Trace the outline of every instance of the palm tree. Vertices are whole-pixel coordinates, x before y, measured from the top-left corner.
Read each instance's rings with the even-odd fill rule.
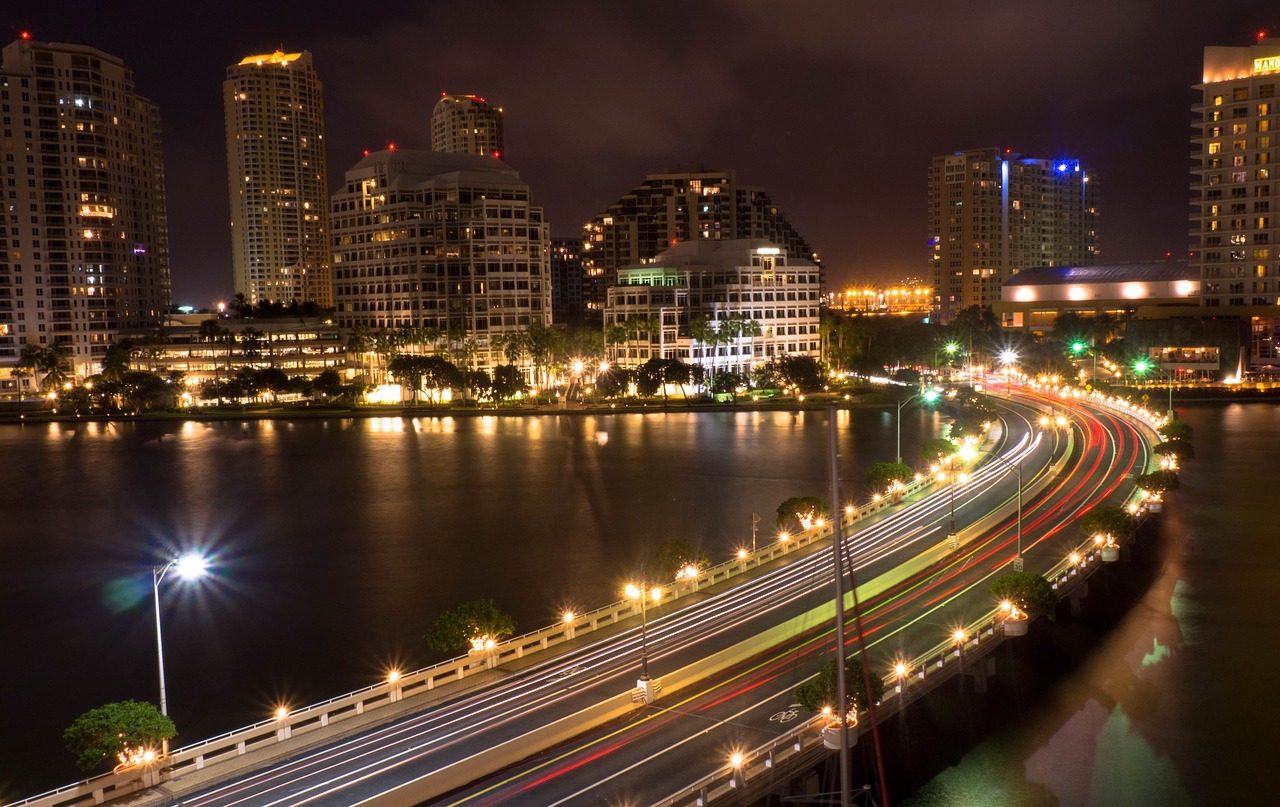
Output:
[[[31,377],[38,392],[40,388],[39,378],[37,374],[40,366],[43,349],[37,345],[29,343],[23,346],[20,357],[10,373],[19,379],[19,400],[21,400],[22,378]]]
[[[373,339],[367,327],[363,325],[356,325],[348,338],[346,349],[347,353],[356,355],[362,370],[366,369],[366,356],[373,350]],[[365,373],[371,376],[371,368]]]
[[[70,360],[71,354],[71,349],[66,343],[57,342],[44,349],[41,354],[39,369],[44,372],[43,383],[55,390],[61,388],[68,379],[71,368]]]

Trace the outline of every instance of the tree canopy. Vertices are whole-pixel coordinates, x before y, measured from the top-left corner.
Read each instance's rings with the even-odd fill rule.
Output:
[[[786,530],[797,530],[806,529],[817,518],[828,518],[830,514],[830,506],[824,498],[815,496],[793,497],[784,501],[778,506],[776,522],[779,529]]]
[[[82,770],[91,770],[107,763],[111,766],[128,761],[129,751],[144,748],[155,748],[176,735],[176,730],[172,721],[153,704],[128,700],[108,704],[82,713],[64,732],[63,737],[66,747],[76,759],[77,766]]]
[[[1178,475],[1175,471],[1164,469],[1142,475],[1136,478],[1135,483],[1137,487],[1153,493],[1158,494],[1179,489],[1180,483]]]
[[[477,642],[482,643],[487,639],[498,641],[501,637],[511,635],[515,629],[514,619],[498,608],[492,599],[466,601],[441,615],[424,637],[428,645],[433,649],[443,653],[450,653],[465,649],[477,649]]]
[[[1028,572],[1014,572],[1002,575],[994,580],[989,589],[990,593],[1001,600],[1012,602],[1020,610],[1031,616],[1042,616],[1052,619],[1057,605],[1057,597],[1051,583],[1041,575]]]
[[[808,711],[819,712],[825,707],[831,707],[834,712],[838,699],[838,690],[836,661],[833,657],[825,664],[816,677],[796,687],[793,693],[796,702]],[[871,679],[871,695],[876,703],[880,703],[884,693],[883,679],[873,672],[868,676],[864,675],[861,665],[855,658],[846,661],[846,682],[847,704],[845,712],[866,710],[872,700],[867,697],[866,677]]]
[[[1086,535],[1091,537],[1099,534],[1108,534],[1118,539],[1131,534],[1134,528],[1132,520],[1127,512],[1123,508],[1114,506],[1100,506],[1093,509],[1080,520],[1081,531]]]
[[[659,580],[668,581],[675,579],[678,572],[690,565],[697,567],[700,571],[705,571],[711,564],[709,556],[701,550],[694,547],[686,538],[675,538],[664,541],[657,550],[656,557]]]
[[[912,480],[914,475],[910,466],[905,464],[885,462],[878,462],[869,467],[865,473],[865,479],[869,488],[876,491],[881,491],[886,489],[895,482],[908,482]]]

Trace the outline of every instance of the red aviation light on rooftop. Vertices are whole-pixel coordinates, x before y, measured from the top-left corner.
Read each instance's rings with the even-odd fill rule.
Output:
[[[30,40],[31,36],[29,31],[22,31],[19,37],[23,40]]]
[[[501,157],[501,152],[498,150],[494,150],[492,156],[496,159],[500,159]]]
[[[1266,30],[1259,30],[1257,33],[1257,38],[1260,40],[1266,38]]]
[[[388,150],[392,151],[396,151],[396,146],[394,142],[392,142],[388,144]]]
[[[364,149],[363,152],[363,156],[367,157],[368,155],[369,157],[369,151],[368,149]]]

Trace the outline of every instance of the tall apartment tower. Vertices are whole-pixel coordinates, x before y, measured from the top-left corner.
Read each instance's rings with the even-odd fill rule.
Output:
[[[45,348],[57,344],[68,346],[75,375],[95,373],[108,344],[121,333],[160,326],[170,298],[170,270],[159,113],[155,105],[135,92],[132,73],[120,59],[90,46],[31,41],[26,35],[5,47],[0,58],[0,149],[4,177],[0,196],[0,367],[15,362],[26,344]]]
[[[467,362],[486,370],[507,362],[497,336],[525,332],[532,325],[552,324],[549,226],[517,171],[491,157],[398,149],[371,153],[346,172],[344,185],[332,196],[336,322],[342,329],[362,326],[372,331],[408,327],[429,329],[448,341],[456,355],[470,345]]]
[[[818,256],[761,187],[739,184],[734,170],[709,170],[700,165],[680,166],[650,176],[586,224],[583,239],[584,283],[583,299],[588,319],[600,323],[608,287],[616,284],[619,268],[652,261],[658,254],[680,242],[696,239],[765,239],[782,249],[791,258],[819,263]]]
[[[1277,159],[1280,142],[1280,39],[1259,38],[1251,47],[1205,47],[1203,83],[1194,87],[1199,97],[1193,106],[1192,220],[1191,224],[1192,264],[1201,277],[1201,305],[1207,307],[1244,306],[1274,306],[1280,303],[1280,206]]]
[[[503,130],[503,108],[490,106],[483,98],[473,95],[453,95],[445,93],[436,105],[431,116],[431,150],[438,152],[469,154],[499,158],[504,157]]]
[[[553,319],[556,323],[581,324],[583,312],[582,298],[584,287],[582,252],[582,240],[577,238],[551,238],[550,263]]]
[[[1008,149],[986,148],[934,157],[929,174],[929,253],[935,297],[933,309],[940,321],[949,321],[958,310],[974,305],[987,306],[999,300],[1001,284],[1023,269],[1041,266],[1078,266],[1095,264],[1098,253],[1097,233],[1096,178],[1073,159],[1041,160]]]
[[[332,305],[328,204],[322,90],[309,52],[277,53],[249,56],[228,68],[224,89],[224,101],[235,290],[251,301],[313,301],[323,306]]]

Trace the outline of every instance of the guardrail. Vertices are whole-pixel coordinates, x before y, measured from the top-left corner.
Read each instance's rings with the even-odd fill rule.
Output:
[[[640,615],[640,605],[625,599],[526,634],[496,643],[492,649],[459,657],[420,670],[392,676],[387,680],[171,751],[159,764],[96,777],[6,805],[10,807],[68,807],[79,804],[99,804],[143,790],[192,772],[288,741],[300,736],[431,691],[442,685],[464,681],[483,671],[536,652],[561,645],[585,633],[589,633]],[[659,585],[662,599],[680,599],[712,584],[719,583],[832,537],[831,525],[814,526],[783,541],[775,541],[705,570],[696,580]],[[936,481],[927,475],[894,494],[846,510],[841,521],[847,528],[929,488]]]

